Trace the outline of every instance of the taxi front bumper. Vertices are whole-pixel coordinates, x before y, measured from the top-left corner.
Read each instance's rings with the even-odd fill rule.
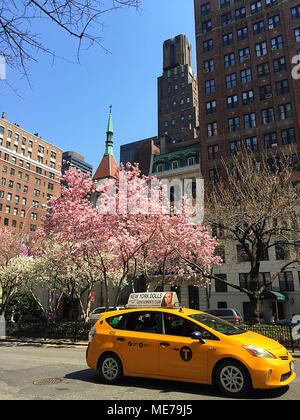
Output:
[[[283,387],[289,384],[295,379],[296,375],[294,367],[294,362],[292,356],[289,354],[286,360],[282,360],[281,358],[265,358],[253,357],[252,359],[248,359],[248,369],[251,375],[252,383],[253,388],[262,389],[274,388]]]

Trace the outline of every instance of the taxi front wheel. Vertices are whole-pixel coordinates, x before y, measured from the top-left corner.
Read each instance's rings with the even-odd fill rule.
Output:
[[[235,360],[225,360],[217,366],[215,373],[215,378],[216,384],[221,392],[226,395],[232,397],[239,397],[243,396],[249,392],[252,388],[251,379],[249,374],[247,370],[242,364]]]
[[[100,358],[97,371],[99,376],[102,381],[108,384],[116,384],[120,380],[123,375],[123,369],[122,364],[119,358],[116,354],[112,353],[106,353]]]

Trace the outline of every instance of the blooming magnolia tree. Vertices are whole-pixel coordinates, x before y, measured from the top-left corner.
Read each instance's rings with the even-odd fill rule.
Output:
[[[20,251],[20,239],[18,235],[6,228],[0,228],[0,288],[2,291],[2,302],[0,305],[0,315],[4,315],[8,300],[14,291],[17,284],[16,277],[8,276],[8,273],[11,267],[11,261],[19,255]]]
[[[183,201],[180,214],[173,211],[168,198],[164,193],[160,184],[156,178],[149,178],[145,176],[141,176],[138,165],[127,164],[126,169],[121,165],[117,182],[106,180],[97,185],[97,190],[100,194],[97,206],[99,212],[114,221],[113,223],[117,228],[116,242],[121,252],[126,253],[128,267],[127,274],[134,274],[139,273],[143,274],[148,288],[152,282],[159,278],[162,287],[167,281],[171,283],[188,278],[194,284],[203,285],[208,281],[195,266],[186,264],[186,260],[196,261],[202,269],[202,273],[210,270],[213,265],[220,263],[220,257],[214,256],[214,251],[217,244],[207,229],[200,225],[192,225],[193,215],[186,212]]]
[[[101,280],[105,287],[106,307],[111,306],[109,288],[113,286],[115,294],[112,304],[116,306],[122,289],[127,283],[129,277],[135,276],[138,272],[144,274],[149,287],[154,273],[162,273],[163,281],[180,278],[192,278],[194,283],[200,284],[203,278],[192,266],[185,263],[185,258],[195,260],[204,270],[208,270],[220,260],[214,254],[215,242],[204,227],[190,224],[189,215],[170,213],[170,205],[163,195],[157,179],[141,176],[138,166],[128,164],[125,169],[121,164],[118,180],[103,180],[96,185],[90,178],[73,168],[64,174],[63,180],[66,185],[62,187],[62,197],[50,200],[50,210],[46,216],[44,228],[40,235],[40,240],[45,240],[52,249],[53,259],[59,261],[67,279],[73,284],[75,293],[78,299],[83,317],[88,320],[90,308],[90,301],[85,302],[83,296],[89,296],[96,282]],[[92,205],[91,196],[98,197],[96,207]]]

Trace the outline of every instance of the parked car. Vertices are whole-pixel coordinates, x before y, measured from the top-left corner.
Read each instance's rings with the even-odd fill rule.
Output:
[[[100,318],[100,314],[104,312],[107,312],[106,307],[97,307],[90,313],[89,320],[94,321],[96,321]],[[124,309],[124,306],[119,306],[115,308],[113,307],[109,307],[108,311],[111,311]]]
[[[210,309],[205,311],[205,312],[213,315],[228,321],[234,324],[241,324],[243,321],[242,315],[235,309],[229,308],[220,308],[216,309]]]
[[[293,318],[285,319],[277,320],[276,325],[295,325],[299,323],[300,323],[300,316],[299,314],[295,314],[291,317]]]

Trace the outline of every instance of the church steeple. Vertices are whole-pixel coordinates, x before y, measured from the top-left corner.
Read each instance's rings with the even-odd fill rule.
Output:
[[[115,160],[113,152],[113,135],[112,112],[112,106],[110,106],[110,109],[107,129],[106,133],[105,152],[97,170],[93,178],[94,180],[98,180],[106,178],[118,178],[118,166]]]
[[[113,133],[112,114],[112,107],[110,104],[110,111],[109,116],[107,129],[106,136],[106,142],[105,155],[113,155]]]

